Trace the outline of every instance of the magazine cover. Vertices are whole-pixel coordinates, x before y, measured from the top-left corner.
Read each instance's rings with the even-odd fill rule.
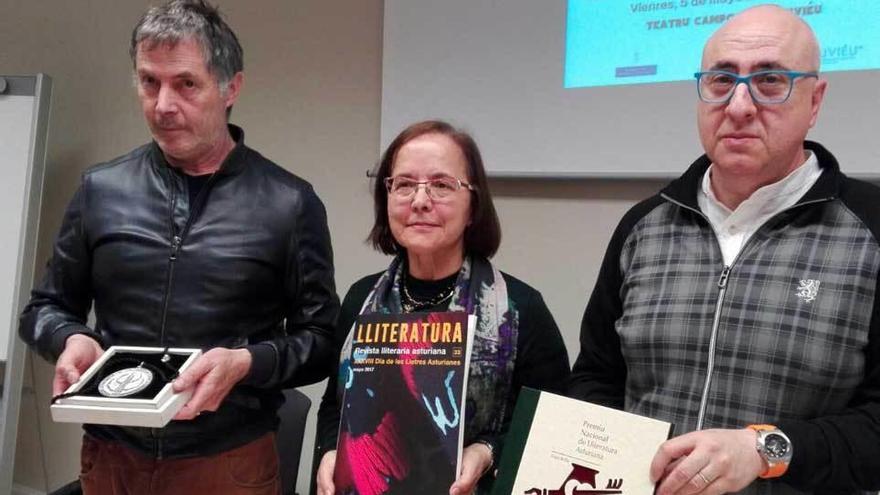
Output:
[[[362,315],[357,321],[352,338],[352,354],[342,375],[347,377],[344,388],[334,482],[337,494],[354,495],[415,494],[446,494],[456,477],[460,460],[463,437],[464,402],[475,318],[465,313],[439,312],[433,313],[383,314]]]

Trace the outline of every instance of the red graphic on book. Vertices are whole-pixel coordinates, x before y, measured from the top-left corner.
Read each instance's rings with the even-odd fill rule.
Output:
[[[572,463],[572,470],[568,476],[562,483],[559,489],[537,488],[533,488],[524,492],[524,495],[600,495],[623,494],[623,478],[608,479],[604,489],[597,489],[596,475],[600,472],[591,468]],[[593,489],[582,489],[578,487],[581,485],[589,485]],[[574,482],[575,487],[570,487],[570,482]]]

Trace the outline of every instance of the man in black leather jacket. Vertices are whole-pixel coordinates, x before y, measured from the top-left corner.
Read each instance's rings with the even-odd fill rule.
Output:
[[[111,345],[198,347],[205,353],[173,383],[176,391],[192,389],[192,397],[167,427],[159,429],[86,425],[82,479],[87,492],[116,493],[111,485],[151,484],[155,493],[201,493],[211,490],[227,493],[271,493],[277,490],[277,464],[273,445],[281,388],[317,382],[325,377],[332,354],[332,332],[338,310],[331,248],[324,207],[310,185],[245,146],[242,130],[226,122],[242,84],[242,51],[235,36],[213,7],[199,0],[176,0],[148,11],[134,29],[131,45],[138,95],[154,141],[118,158],[87,170],[67,210],[46,273],[21,316],[20,335],[46,359],[57,360],[53,391],[59,395]],[[128,457],[149,461],[152,478],[138,479],[142,465],[126,466],[111,473],[98,471],[102,464]],[[157,490],[155,482],[188,470],[200,473]],[[96,320],[93,330],[85,325],[93,302]],[[203,468],[194,467],[199,457],[209,461]],[[185,459],[187,465],[161,464]],[[236,467],[229,462],[252,463]]]

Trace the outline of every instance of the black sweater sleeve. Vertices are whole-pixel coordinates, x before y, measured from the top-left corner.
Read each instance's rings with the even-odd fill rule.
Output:
[[[621,255],[626,241],[638,221],[662,201],[657,195],[634,206],[623,218],[615,230],[607,248],[594,289],[587,305],[581,324],[579,354],[574,363],[568,388],[568,396],[623,410],[627,369],[621,350],[621,343],[615,327],[616,321],[622,316],[623,310],[621,295],[623,276],[621,265]]]
[[[582,321],[580,333],[580,349],[572,370],[568,391],[568,396],[623,410],[627,369],[621,350],[620,340],[615,328],[615,323],[622,313],[622,303],[619,296],[621,277],[619,267],[619,253],[612,244],[608,249],[599,274],[599,278],[587,305]]]

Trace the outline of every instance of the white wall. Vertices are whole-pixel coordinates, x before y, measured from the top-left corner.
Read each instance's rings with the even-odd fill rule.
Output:
[[[341,2],[314,0],[219,0],[223,10],[245,48],[245,87],[232,119],[245,128],[247,143],[287,168],[311,181],[327,205],[337,267],[337,286],[342,295],[359,276],[379,270],[388,262],[362,243],[371,223],[371,201],[365,173],[378,159],[382,15],[382,0],[349,0]],[[77,183],[80,172],[90,164],[116,156],[149,139],[132,88],[127,46],[130,30],[147,2],[104,0],[45,0],[38,2],[9,2],[0,15],[0,74],[47,72],[55,81],[38,260],[47,260],[64,208]],[[571,357],[575,355],[579,320],[610,233],[625,209],[660,186],[656,182],[571,181],[567,182],[492,181],[505,239],[496,260],[500,267],[541,290],[565,336]],[[52,423],[47,414],[52,367],[36,358],[31,382],[36,392],[23,396],[15,483],[41,490],[56,488],[78,475],[79,427]],[[309,467],[315,415],[311,415],[301,467]],[[324,384],[305,387],[316,408]],[[307,476],[301,468],[299,492],[306,492]],[[669,164],[681,170],[686,164]],[[42,458],[48,479],[44,481]]]

